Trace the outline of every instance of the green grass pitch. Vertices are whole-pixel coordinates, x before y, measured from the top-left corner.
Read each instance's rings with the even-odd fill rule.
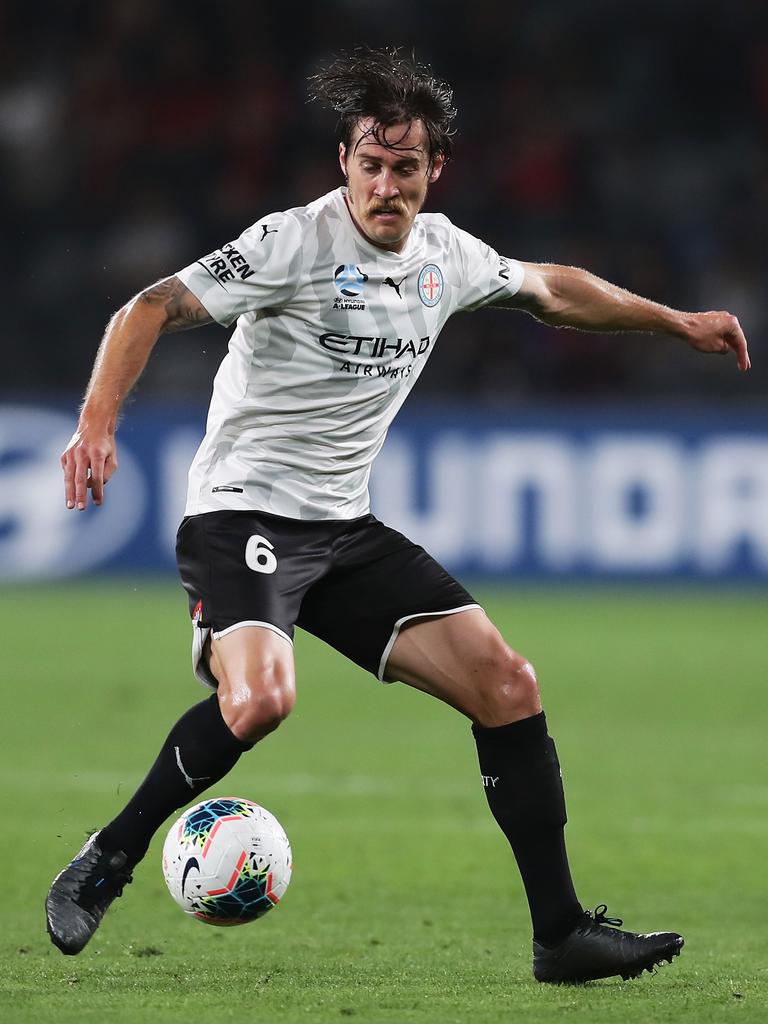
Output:
[[[11,1024],[218,1022],[441,1022],[716,1022],[768,1020],[768,957],[766,725],[768,669],[765,592],[740,593],[595,589],[488,591],[479,594],[510,642],[536,664],[563,767],[570,819],[567,833],[577,888],[588,907],[603,902],[632,929],[680,929],[687,941],[683,956],[654,976],[626,983],[616,979],[579,987],[541,987],[531,980],[529,923],[511,853],[487,811],[468,725],[457,713],[403,686],[384,687],[309,637],[298,640],[299,699],[293,716],[210,792],[252,797],[277,815],[293,841],[294,877],[282,905],[261,921],[239,929],[214,929],[185,918],[165,891],[160,866],[161,835],[84,954],[65,959],[48,943],[42,904],[50,880],[93,828],[104,823],[141,778],[173,719],[204,693],[190,677],[185,595],[166,582],[116,582],[2,590],[4,725],[1,747],[4,798],[0,1019]]]

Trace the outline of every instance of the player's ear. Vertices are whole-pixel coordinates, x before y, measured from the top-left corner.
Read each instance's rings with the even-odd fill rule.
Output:
[[[438,153],[434,159],[434,163],[432,165],[432,169],[429,173],[429,184],[437,180],[442,173],[442,169],[445,163],[445,159],[441,153]]]
[[[443,154],[438,154],[435,159],[429,175],[429,183],[433,183],[440,177],[445,162],[445,158]]]
[[[347,178],[346,157],[346,148],[344,143],[339,143],[339,163],[343,174],[345,178]]]

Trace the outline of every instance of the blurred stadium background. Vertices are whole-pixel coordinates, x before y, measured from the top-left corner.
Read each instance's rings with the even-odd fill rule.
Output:
[[[425,542],[457,572],[499,577],[765,578],[768,573],[768,361],[762,355],[767,320],[768,18],[761,0],[651,0],[640,7],[602,0],[589,4],[375,4],[336,2],[304,6],[288,19],[282,7],[238,3],[163,5],[134,0],[113,6],[79,2],[51,7],[43,22],[32,5],[0,4],[0,209],[9,243],[1,283],[6,356],[0,386],[0,571],[4,579],[41,579],[117,569],[172,570],[172,537],[183,499],[185,465],[200,436],[212,376],[225,349],[226,334],[217,326],[161,339],[120,430],[122,464],[105,511],[80,518],[63,514],[56,456],[70,430],[106,318],[133,292],[235,236],[262,213],[304,203],[338,184],[331,115],[306,105],[305,78],[322,56],[359,41],[406,44],[454,84],[459,114],[456,160],[432,192],[428,203],[512,257],[580,264],[637,292],[685,309],[727,308],[738,314],[753,347],[754,370],[745,378],[722,360],[703,358],[666,339],[578,335],[543,327],[524,315],[488,312],[452,320],[377,469],[375,509]]]
[[[11,789],[12,876],[0,949],[0,1002],[8,1021],[178,1021],[205,1011],[215,1020],[245,1020],[229,984],[275,1021],[326,1021],[357,1012],[367,1021],[496,1021],[521,1008],[526,1021],[594,1019],[710,1022],[766,1019],[765,970],[765,585],[768,580],[768,235],[768,11],[764,0],[416,3],[327,0],[299,6],[217,2],[26,5],[0,2],[0,208],[6,241],[0,280],[4,354],[0,388],[0,598],[5,638],[2,667],[10,718],[1,762]],[[52,875],[140,778],[168,725],[196,696],[187,663],[188,619],[172,556],[189,458],[200,438],[213,374],[225,351],[227,332],[211,327],[161,339],[118,431],[121,461],[103,509],[76,515],[65,511],[59,464],[105,321],[131,293],[217,247],[264,213],[301,204],[338,185],[332,115],[306,105],[305,79],[324,55],[359,42],[411,46],[455,87],[459,131],[455,157],[428,202],[511,257],[582,265],[628,288],[681,308],[727,308],[739,316],[751,344],[754,370],[741,376],[732,361],[698,356],[671,339],[558,333],[521,314],[487,312],[453,319],[380,457],[373,484],[374,511],[422,542],[476,589],[506,634],[539,668],[568,783],[573,861],[584,900],[609,900],[631,927],[679,927],[691,940],[681,963],[617,1002],[613,983],[581,993],[534,990],[528,975],[526,911],[506,847],[487,814],[463,720],[403,687],[361,686],[361,673],[304,636],[296,646],[302,694],[296,714],[226,784],[274,809],[293,840],[298,870],[286,905],[261,930],[215,943],[163,896],[157,843],[131,890],[76,967],[57,956],[42,931],[41,897]],[[457,881],[457,849],[478,866],[468,886]]]

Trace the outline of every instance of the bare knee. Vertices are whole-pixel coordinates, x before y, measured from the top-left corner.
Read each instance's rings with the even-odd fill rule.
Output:
[[[295,686],[292,671],[273,659],[266,658],[258,664],[252,664],[219,678],[219,701],[222,717],[233,734],[242,742],[254,743],[276,729],[291,711],[295,703]]]
[[[476,704],[472,718],[479,724],[490,727],[507,724],[536,714],[541,711],[540,693],[536,674],[532,664],[524,657],[510,648],[500,638],[489,652],[478,683]]]

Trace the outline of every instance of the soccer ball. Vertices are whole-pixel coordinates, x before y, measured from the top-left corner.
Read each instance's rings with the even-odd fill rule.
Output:
[[[292,873],[292,855],[288,838],[276,818],[261,806],[244,798],[221,797],[204,801],[188,809],[171,827],[163,847],[163,872],[170,894],[185,912],[208,924],[227,926],[245,924],[262,916],[278,903],[287,889]]]

